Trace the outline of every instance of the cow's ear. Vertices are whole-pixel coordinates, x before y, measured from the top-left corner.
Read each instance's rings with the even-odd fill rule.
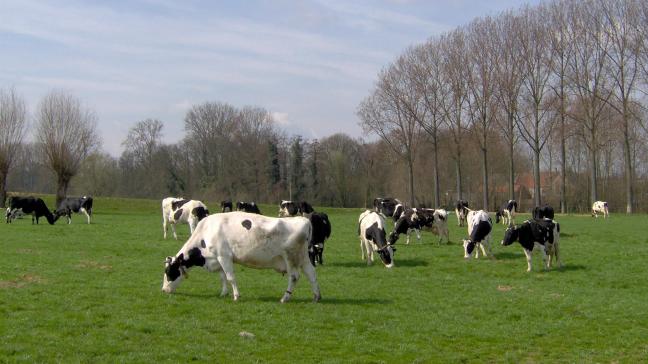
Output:
[[[165,264],[168,265],[170,265],[172,263],[173,259],[173,257],[169,256],[167,256],[165,260]]]

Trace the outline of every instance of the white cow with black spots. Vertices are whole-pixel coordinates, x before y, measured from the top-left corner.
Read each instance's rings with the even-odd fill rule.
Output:
[[[176,223],[185,223],[189,225],[190,230],[190,234],[192,234],[199,221],[209,215],[209,212],[205,204],[200,201],[169,197],[164,199],[162,203],[163,225],[164,237],[166,240],[167,230],[167,224],[171,224],[172,231],[175,239],[178,239],[175,227]]]
[[[317,282],[315,269],[309,260],[308,247],[312,232],[312,225],[306,217],[274,218],[252,213],[240,212],[232,212],[225,214],[216,214],[207,217],[200,222],[192,235],[175,256],[166,258],[162,290],[167,293],[172,293],[187,274],[188,269],[195,266],[201,266],[211,272],[220,272],[222,286],[221,295],[228,295],[228,282],[232,288],[234,301],[238,300],[240,295],[234,273],[234,262],[252,268],[271,268],[281,273],[288,273],[288,288],[281,299],[282,303],[287,302],[291,297],[301,269],[310,281],[315,303],[321,299],[319,286]]]
[[[552,261],[552,256],[560,268],[562,265],[559,253],[560,225],[554,220],[544,218],[542,219],[530,219],[518,226],[513,226],[506,229],[504,237],[501,244],[505,246],[510,245],[517,240],[523,248],[527,261],[527,272],[532,271],[532,251],[535,249],[541,251],[545,270],[550,268]]]
[[[484,256],[493,257],[490,244],[491,233],[493,224],[489,214],[483,210],[469,210],[467,217],[468,233],[469,239],[463,239],[464,253],[464,258],[471,259],[473,250],[475,251],[475,258],[479,258],[479,252],[480,248]]]
[[[608,203],[604,201],[597,201],[593,203],[592,208],[592,216],[598,218],[598,213],[603,214],[604,218],[609,218]]]

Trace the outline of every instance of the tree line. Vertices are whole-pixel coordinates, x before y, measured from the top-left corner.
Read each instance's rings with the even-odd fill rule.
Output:
[[[491,184],[492,138],[498,138],[506,144],[508,164],[508,198],[516,199],[515,182],[518,171],[525,171],[515,164],[516,153],[529,153],[534,179],[533,204],[538,205],[552,200],[543,198],[542,171],[558,166],[560,178],[559,211],[566,212],[570,203],[567,190],[569,173],[587,173],[589,178],[587,190],[590,202],[603,198],[601,177],[608,178],[620,164],[624,173],[618,184],[624,186],[626,212],[630,213],[637,205],[636,191],[644,150],[641,144],[646,132],[645,99],[648,82],[648,2],[638,0],[556,0],[533,7],[528,6],[496,16],[477,18],[469,24],[432,38],[423,44],[410,47],[380,72],[376,86],[357,109],[365,131],[377,134],[408,167],[409,203],[415,203],[414,170],[416,151],[425,137],[433,147],[432,156],[436,158],[440,131],[448,132],[452,140],[456,198],[463,198],[465,178],[465,148],[468,143],[479,149],[481,162],[481,206],[491,210]],[[443,183],[439,182],[440,167],[433,170],[435,183],[434,202],[439,205]]]
[[[123,142],[123,152],[117,158],[101,150],[95,114],[71,94],[55,90],[43,98],[29,118],[25,102],[14,89],[0,89],[0,202],[4,204],[7,190],[18,193],[38,192],[57,193],[57,200],[68,194],[157,198],[173,195],[216,201],[227,198],[275,203],[282,199],[307,200],[317,205],[350,207],[369,206],[375,196],[405,197],[408,204],[449,207],[458,198],[468,199],[472,205],[492,210],[506,199],[528,200],[525,209],[547,202],[563,211],[587,211],[593,200],[606,199],[613,209],[630,212],[648,203],[648,154],[645,97],[648,84],[648,7],[645,1],[597,0],[584,1],[560,0],[479,19],[408,49],[380,72],[374,88],[357,108],[362,128],[376,136],[367,140],[340,133],[316,140],[288,134],[290,129],[277,124],[268,110],[259,106],[237,107],[217,100],[194,105],[184,115],[184,138],[175,144],[163,144],[164,122],[152,118],[135,122]],[[524,186],[532,188],[525,196]]]

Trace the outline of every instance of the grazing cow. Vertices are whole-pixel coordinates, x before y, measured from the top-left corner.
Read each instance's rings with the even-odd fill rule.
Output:
[[[174,237],[177,241],[177,235],[175,227],[176,223],[187,223],[190,229],[190,233],[192,233],[200,220],[201,220],[209,214],[207,207],[201,201],[170,197],[164,199],[162,202],[163,224],[164,237],[166,240],[167,227],[167,223],[171,224]]]
[[[298,280],[300,267],[311,283],[315,302],[320,301],[321,297],[314,266],[308,261],[308,245],[312,232],[312,226],[308,219],[301,217],[287,219],[273,218],[245,212],[233,212],[226,214],[217,214],[209,216],[200,223],[194,233],[175,256],[166,258],[162,290],[167,293],[172,293],[187,275],[187,270],[194,266],[200,266],[210,271],[219,271],[222,285],[221,296],[228,294],[228,281],[232,288],[234,301],[238,300],[240,296],[234,273],[234,262],[253,268],[272,268],[279,272],[288,274],[288,287],[280,301],[283,303],[288,301]]]
[[[475,258],[479,258],[479,250],[481,249],[483,256],[492,257],[490,242],[490,238],[492,229],[492,221],[488,213],[482,210],[469,210],[467,217],[469,239],[463,239],[464,253],[464,258],[469,259],[472,257],[472,252],[475,251]]]
[[[373,261],[373,251],[378,252],[382,261],[387,268],[391,268],[394,264],[393,259],[393,255],[395,250],[387,241],[385,229],[385,221],[382,215],[374,211],[367,210],[359,216],[358,234],[360,239],[361,256],[364,261],[366,255],[367,265],[371,265]]]
[[[20,214],[32,214],[32,224],[37,223],[38,225],[40,217],[45,216],[49,224],[53,225],[56,220],[54,216],[50,211],[42,199],[31,196],[27,197],[14,196],[9,199],[9,206],[6,211],[6,223],[10,223]]]
[[[608,207],[608,203],[603,201],[597,201],[593,203],[592,208],[592,216],[598,218],[598,213],[599,213],[603,214],[604,218],[608,218],[609,216]]]
[[[458,221],[458,226],[464,226],[466,223],[466,219],[468,212],[468,208],[469,206],[467,201],[463,200],[459,200],[456,202],[455,213],[456,214]]]
[[[536,206],[533,211],[532,215],[534,219],[546,219],[553,220],[554,218],[554,208],[548,205],[541,206],[543,207]]]
[[[502,205],[496,213],[496,223],[499,223],[501,219],[503,225],[514,225],[514,217],[519,204],[514,200],[509,200]]]
[[[535,219],[526,221],[519,226],[513,226],[506,229],[504,237],[501,244],[505,246],[510,245],[517,240],[523,248],[527,261],[527,273],[532,270],[531,258],[534,248],[538,248],[542,253],[545,270],[550,268],[552,255],[560,267],[562,266],[559,256],[559,239],[560,227],[558,223],[550,219],[535,220]],[[546,258],[549,254],[549,259]]]
[[[244,202],[240,201],[236,203],[236,207],[237,211],[241,211],[250,213],[261,214],[260,210],[256,204],[255,202]]]
[[[382,214],[385,218],[389,217],[393,217],[395,209],[398,204],[402,204],[400,200],[390,197],[385,198],[375,198],[373,203],[374,205],[374,211]]]
[[[71,224],[71,219],[72,213],[82,213],[86,215],[87,219],[87,223],[90,224],[91,216],[92,215],[93,201],[92,197],[87,196],[83,196],[78,198],[66,198],[62,200],[54,214],[56,220],[62,216],[66,216],[69,224]]]
[[[298,203],[296,202],[286,200],[282,200],[279,207],[279,217],[295,216],[299,215],[304,216],[304,215],[313,213],[314,211],[313,207],[306,201],[302,201]]]
[[[233,205],[231,199],[229,199],[221,201],[220,205],[221,207],[221,212],[229,212],[233,211]]]
[[[325,240],[329,238],[331,234],[331,227],[330,222],[326,213],[314,212],[307,215],[307,217],[311,223],[313,231],[309,244],[308,251],[310,260],[313,266],[317,264],[323,265],[323,253]]]
[[[447,222],[448,212],[444,209],[438,209],[424,208],[420,210],[427,215],[426,222],[423,226],[423,230],[428,230],[435,234],[439,236],[438,244],[440,244],[443,238],[445,237],[447,243],[449,243],[449,231]]]

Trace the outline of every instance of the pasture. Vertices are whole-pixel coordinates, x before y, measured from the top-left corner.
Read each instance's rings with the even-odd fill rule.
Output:
[[[180,241],[162,238],[160,201],[96,198],[93,225],[85,225],[83,215],[73,215],[73,224],[32,225],[29,217],[0,226],[2,257],[0,273],[0,362],[322,362],[326,363],[369,362],[638,362],[648,360],[648,286],[646,216],[613,214],[608,221],[584,216],[559,216],[563,268],[542,272],[540,254],[534,253],[534,272],[528,274],[521,246],[500,247],[504,227],[497,225],[493,234],[495,260],[464,261],[460,239],[467,235],[465,229],[457,227],[455,216],[450,216],[450,245],[437,245],[437,237],[423,232],[423,242],[406,245],[404,236],[398,242],[394,268],[388,271],[377,259],[370,268],[361,260],[356,228],[360,209],[320,209],[329,214],[334,231],[324,250],[324,266],[316,267],[323,301],[313,305],[308,281],[302,276],[289,303],[279,304],[287,279],[274,271],[235,267],[242,299],[235,303],[230,296],[221,299],[219,275],[195,267],[173,295],[161,293],[164,257],[175,254],[189,235],[187,225],[178,226]],[[266,215],[276,216],[277,206],[260,205]],[[238,335],[244,331],[254,334],[253,338]],[[47,206],[52,206],[52,196],[46,196]],[[207,203],[215,211],[217,202]]]

